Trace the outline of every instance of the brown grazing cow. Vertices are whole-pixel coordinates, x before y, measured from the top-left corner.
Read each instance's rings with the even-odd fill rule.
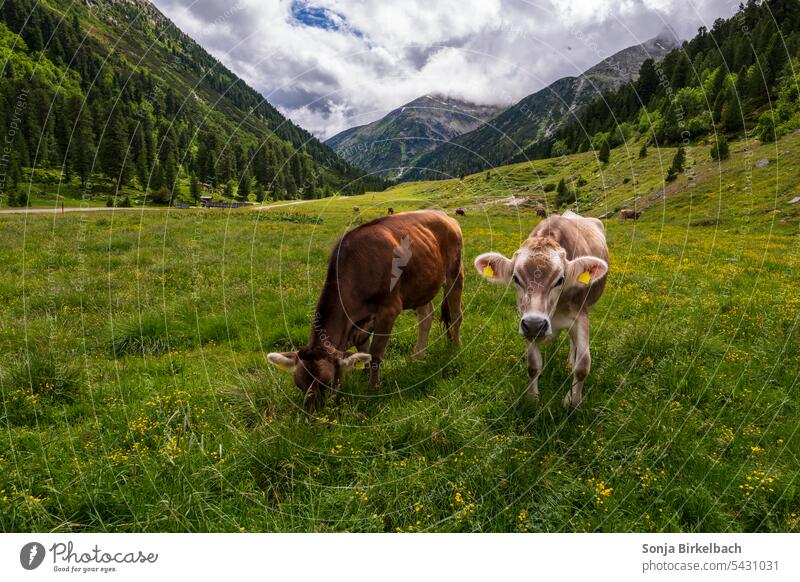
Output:
[[[636,220],[641,216],[641,211],[637,211],[630,209],[622,209],[619,214],[620,219],[631,219]]]
[[[538,217],[546,218],[547,214],[545,208],[541,207],[536,207],[535,211]]]
[[[475,266],[482,275],[495,283],[514,284],[520,316],[519,331],[529,343],[527,350],[529,378],[528,393],[531,398],[538,399],[538,380],[542,367],[542,358],[538,344],[551,341],[560,335],[561,330],[567,329],[570,337],[569,363],[572,367],[573,385],[562,401],[565,408],[575,407],[581,403],[583,382],[590,372],[591,358],[589,348],[589,308],[603,295],[608,269],[608,251],[602,222],[594,218],[584,218],[568,210],[562,217],[555,213],[539,224],[510,259],[493,252],[482,254],[475,259]]]
[[[297,352],[270,353],[267,358],[278,367],[293,371],[295,383],[304,394],[306,410],[313,412],[322,404],[326,390],[336,391],[342,374],[355,367],[370,363],[370,388],[378,384],[380,366],[396,317],[405,309],[415,309],[418,316],[418,338],[413,357],[421,358],[424,354],[434,314],[433,300],[441,287],[444,291],[442,303],[442,318],[452,344],[460,345],[459,333],[462,316],[463,269],[461,256],[462,236],[458,223],[441,211],[425,211],[400,213],[376,219],[359,226],[344,235],[335,246],[330,257],[327,275],[315,312],[308,344]],[[352,346],[356,346],[358,353],[344,353]]]
[[[353,207],[353,212],[355,213],[359,213],[360,211],[360,207],[356,206]]]
[[[457,208],[455,211],[456,215],[461,216],[465,216],[465,212],[463,208]]]
[[[387,212],[389,215],[393,215],[394,214],[394,210],[393,207],[389,207],[387,210]]]

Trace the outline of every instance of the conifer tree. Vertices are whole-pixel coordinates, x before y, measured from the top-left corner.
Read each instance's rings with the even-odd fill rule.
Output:
[[[604,139],[601,144],[598,155],[598,159],[604,164],[609,162],[610,156],[610,148],[607,140]]]
[[[673,181],[684,169],[685,157],[685,151],[683,146],[679,146],[676,152],[666,177],[666,181],[669,182]]]
[[[249,197],[250,193],[250,175],[248,170],[245,170],[239,183],[237,194],[237,198],[242,201],[247,201]]]
[[[192,174],[190,180],[190,198],[196,202],[200,200],[201,194],[201,188],[199,180],[196,174]]]
[[[115,109],[111,116],[107,130],[100,145],[100,160],[102,169],[108,178],[115,181],[120,185],[126,184],[129,179],[132,164],[126,158],[128,151],[128,131],[126,122],[119,110]]]
[[[656,94],[659,84],[659,80],[656,68],[653,59],[646,59],[640,67],[639,77],[636,83],[636,90],[640,99],[642,104],[647,105],[652,97]]]
[[[96,150],[92,126],[91,111],[85,107],[76,120],[76,125],[72,141],[69,147],[69,155],[71,159],[71,165],[81,181],[81,186],[84,188],[91,174],[95,160]]]
[[[724,135],[718,135],[716,139],[711,148],[711,155],[712,159],[720,161],[724,160],[729,158],[730,152],[728,142]]]

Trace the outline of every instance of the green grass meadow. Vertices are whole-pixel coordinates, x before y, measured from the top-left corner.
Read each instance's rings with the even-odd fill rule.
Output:
[[[795,169],[800,165],[800,136],[790,135],[771,145],[732,143],[733,158],[720,164],[711,161],[704,143],[688,149],[691,170],[665,189],[662,179],[674,152],[666,148],[639,161],[637,147],[613,150],[610,164],[601,168],[590,154],[510,166],[458,180],[401,185],[384,192],[259,211],[211,209],[0,216],[0,528],[4,531],[362,531],[395,532],[446,531],[538,532],[591,531],[797,531],[800,508],[800,332],[800,205],[787,204],[798,192]],[[462,348],[451,348],[437,322],[425,361],[411,361],[417,323],[411,313],[401,315],[388,348],[380,395],[369,393],[361,373],[346,378],[342,401],[309,418],[290,376],[267,363],[266,353],[304,345],[331,245],[352,224],[384,214],[388,205],[397,210],[463,207],[466,279]],[[623,207],[645,208],[640,221],[605,220],[612,261],[608,287],[591,315],[592,368],[581,407],[568,415],[559,404],[570,383],[567,335],[545,348],[540,403],[526,401],[527,372],[512,291],[482,281],[470,264],[478,253],[493,250],[511,254],[539,220],[530,205],[551,202],[545,184],[580,176],[587,182],[579,190],[578,211],[594,216]],[[531,202],[508,206],[510,196]]]

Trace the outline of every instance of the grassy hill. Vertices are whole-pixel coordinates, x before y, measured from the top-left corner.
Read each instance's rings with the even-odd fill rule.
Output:
[[[789,204],[800,192],[793,169],[800,166],[800,134],[793,133],[776,142],[764,144],[756,140],[731,141],[731,158],[720,162],[711,158],[710,140],[701,140],[686,148],[687,168],[674,182],[666,182],[665,177],[677,148],[651,148],[646,158],[639,158],[641,142],[633,142],[613,150],[608,165],[599,162],[594,152],[589,152],[504,166],[458,179],[400,184],[380,193],[370,193],[340,201],[341,212],[347,213],[352,205],[359,205],[364,219],[381,215],[390,204],[395,210],[420,207],[464,208],[468,214],[489,215],[498,212],[515,212],[527,214],[541,205],[548,213],[569,208],[586,215],[600,217],[610,214],[610,221],[619,221],[619,210],[626,209],[643,211],[638,223],[670,224],[677,226],[718,226],[733,232],[753,226],[759,228],[771,227],[786,232],[795,232],[800,214],[800,204]],[[558,204],[556,187],[562,177],[571,193],[577,193],[577,204]],[[332,206],[325,202],[325,207],[329,212]]]
[[[733,142],[731,159],[719,164],[709,161],[707,144],[688,148],[693,188],[684,174],[659,194],[673,152],[652,149],[645,159],[617,147],[604,167],[587,154],[506,167],[458,180],[413,183],[352,198],[339,197],[261,211],[164,211],[44,217],[0,215],[0,429],[0,530],[18,531],[798,531],[799,384],[798,204],[787,204],[795,196],[800,136],[791,134],[772,144]],[[467,271],[462,349],[452,350],[436,325],[427,359],[411,362],[416,320],[408,313],[400,316],[387,352],[380,395],[369,394],[362,376],[347,378],[343,401],[308,419],[292,379],[266,362],[266,353],[304,344],[332,244],[351,225],[385,213],[389,205],[396,210],[462,207]],[[512,293],[483,281],[468,264],[488,249],[512,253],[538,221],[531,204],[553,205],[546,185],[581,177],[578,210],[595,217],[639,199],[640,221],[605,219],[612,265],[605,295],[592,311],[592,367],[581,408],[567,416],[558,403],[570,384],[565,336],[545,349],[540,403],[534,407],[523,398],[528,378]]]

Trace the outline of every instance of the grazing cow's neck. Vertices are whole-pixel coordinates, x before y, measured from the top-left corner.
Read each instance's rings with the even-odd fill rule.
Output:
[[[345,344],[350,331],[350,325],[349,320],[342,306],[338,286],[334,283],[326,282],[321,293],[312,322],[311,334],[309,341],[309,347],[321,347],[327,351],[338,350],[343,351],[348,348]]]

